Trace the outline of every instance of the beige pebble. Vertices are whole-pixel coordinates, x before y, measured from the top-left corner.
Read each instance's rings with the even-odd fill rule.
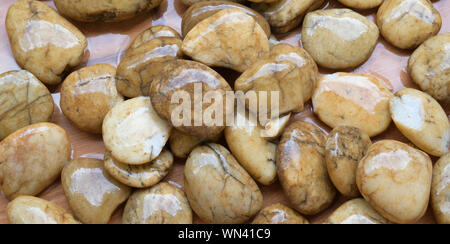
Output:
[[[427,0],[387,0],[379,7],[376,18],[376,21],[382,35],[385,39],[396,47],[403,49],[414,49],[430,37],[436,35],[440,30],[442,23],[442,19],[438,11],[433,6],[431,1]]]
[[[432,176],[432,163],[430,158],[426,153],[400,142],[392,140],[381,140],[370,146],[366,155],[360,162],[357,172],[357,184],[360,191],[364,197],[376,210],[381,215],[392,222],[403,224],[416,222],[424,215],[427,209],[429,200]]]
[[[264,31],[254,18],[239,9],[225,9],[205,19],[196,25],[186,36],[183,42],[182,49],[184,53],[193,59],[209,66],[215,66],[229,68],[239,72],[243,72],[249,68],[254,62],[266,56],[270,49],[268,38]]]
[[[294,208],[302,214],[311,215],[317,214],[326,209],[331,205],[337,192],[329,179],[325,158],[325,151],[326,135],[322,130],[312,124],[301,121],[296,121],[286,128],[278,145],[276,162],[279,180],[284,191]]]
[[[410,57],[408,64],[408,71],[414,82],[419,85],[421,89],[429,94],[438,100],[441,100],[446,102],[450,102],[450,33],[445,33],[440,35],[430,38],[415,50]]]
[[[50,123],[37,123],[18,130],[10,135],[0,142],[0,187],[7,198],[10,200],[22,195],[27,195],[34,196],[40,193],[58,178],[65,164],[70,160],[72,149],[68,136],[65,130],[57,125]]]
[[[324,222],[324,224],[390,224],[390,222],[378,214],[372,207],[368,202],[360,198],[347,201],[334,211]]]
[[[163,182],[149,188],[136,191],[130,197],[125,207],[122,219],[123,224],[192,224],[193,216],[189,203],[184,192],[176,186]]]
[[[357,127],[361,129],[371,137],[378,135],[387,129],[391,122],[391,117],[389,111],[389,100],[394,96],[386,86],[386,85],[373,76],[364,74],[337,73],[329,75],[325,75],[320,78],[312,99],[315,114],[326,124],[333,128],[340,125],[345,125]]]
[[[260,213],[253,220],[252,224],[309,224],[309,221],[294,210],[282,204],[276,203],[278,204],[273,204],[262,209]]]
[[[75,216],[84,224],[104,224],[108,223],[114,211],[119,205],[127,200],[131,192],[131,188],[122,184],[109,175],[104,167],[104,161],[90,158],[79,158],[72,161],[65,166],[61,175],[61,180],[65,196]]]
[[[377,7],[382,4],[384,0],[337,0],[341,3],[351,8],[360,9],[371,9]]]
[[[169,138],[171,129],[170,125],[164,120],[160,118],[153,108],[150,98],[146,97],[137,97],[118,104],[113,109],[109,111],[104,120],[103,125],[103,139],[106,149],[110,151],[113,157],[123,163],[134,165],[139,165],[147,163],[156,158],[161,152]]]
[[[72,24],[61,16],[54,10],[44,3],[34,0],[20,0],[14,2],[9,8],[5,24],[14,57],[19,66],[31,72],[41,81],[46,84],[54,85],[61,82],[64,72],[73,67],[77,66],[81,61],[84,51],[87,46],[87,40],[83,33]]]
[[[141,165],[128,165],[121,162],[112,157],[111,152],[106,152],[104,158],[105,164],[105,168],[111,176],[122,183],[131,187],[138,188],[145,188],[150,187],[156,184],[162,180],[169,172],[172,168],[174,159],[170,151],[164,149],[159,156],[152,161],[148,163]]]
[[[120,103],[125,99],[117,91],[115,78],[116,68],[108,64],[96,64],[78,70],[69,75],[65,80],[61,88],[61,97],[60,101],[61,109],[66,117],[77,127],[81,130],[97,134],[102,134],[102,128],[103,120],[107,113],[116,105]]]
[[[20,71],[12,71],[0,74],[0,140],[19,129],[32,124],[42,122],[46,122],[50,121],[53,113],[54,106],[52,97],[49,91],[34,75],[27,71],[22,70]]]
[[[390,102],[390,110],[392,118],[397,127],[402,133],[406,137],[418,147],[428,153],[435,156],[441,156],[449,152],[450,144],[450,124],[447,115],[438,102],[429,95],[416,89],[408,88],[404,88],[397,92]]]
[[[348,197],[358,197],[360,194],[356,184],[356,171],[360,160],[364,157],[367,150],[372,143],[368,135],[358,128],[349,126],[338,126],[331,131],[327,138],[325,149],[325,153],[328,171],[330,178],[334,185],[341,194]]]
[[[53,203],[42,199],[30,196],[21,196],[8,203],[6,213],[10,224],[79,224],[79,222],[68,212],[64,209]]]
[[[433,168],[433,177],[431,191],[431,204],[434,214],[437,223],[442,224],[450,224],[450,152],[440,158],[436,163]]]
[[[184,170],[184,187],[191,206],[194,212],[204,221],[208,223],[235,224],[239,224],[245,222],[258,213],[262,206],[263,200],[263,196],[257,185],[250,176],[239,164],[231,153],[227,149],[220,145],[216,144],[208,144],[194,149],[187,160]]]

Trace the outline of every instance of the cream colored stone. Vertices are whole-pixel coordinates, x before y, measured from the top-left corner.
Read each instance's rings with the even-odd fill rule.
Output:
[[[104,120],[103,125],[103,139],[106,149],[110,151],[113,157],[123,163],[133,165],[139,165],[147,163],[156,158],[161,152],[169,138],[171,129],[170,125],[164,120],[160,118],[153,108],[152,103],[148,97],[138,97],[118,104],[113,109],[109,111]]]
[[[379,7],[376,18],[377,24],[383,37],[389,42],[398,48],[407,49],[411,49],[415,48],[432,36],[436,35],[440,30],[442,23],[442,19],[439,12],[434,8],[431,1],[427,0],[387,0]]]
[[[127,200],[131,192],[131,188],[117,181],[107,173],[104,167],[104,161],[90,158],[79,158],[72,161],[65,166],[61,174],[61,179],[63,190],[70,207],[77,218],[84,224],[104,224],[108,223],[114,211],[119,205]]]
[[[364,157],[367,150],[372,143],[368,135],[358,128],[349,126],[338,126],[331,131],[327,138],[325,149],[326,162],[329,176],[334,185],[341,194],[348,197],[358,197],[360,194],[356,184],[356,171],[360,160]]]
[[[6,212],[10,224],[79,224],[79,222],[68,212],[64,209],[53,203],[39,198],[28,196],[20,196],[8,204]]]
[[[341,3],[351,8],[360,9],[371,9],[377,7],[382,4],[384,0],[337,0]]]
[[[355,67],[360,65],[370,57],[378,40],[379,32],[376,24],[371,21],[367,18],[349,9],[329,9],[325,10],[318,10],[307,14],[304,20],[302,28],[302,42],[303,46],[318,64],[326,68],[337,69],[343,69]]]
[[[429,94],[438,100],[441,100],[446,102],[450,102],[450,33],[445,33],[435,37],[431,37],[415,50],[410,57],[408,64],[408,71],[414,82],[419,85],[421,89]]]
[[[428,153],[435,156],[441,156],[449,152],[450,144],[450,124],[447,115],[438,102],[429,95],[416,89],[409,88],[405,88],[398,91],[390,101],[390,110],[392,118],[398,129],[410,140],[418,147]]]
[[[63,18],[55,11],[50,7],[44,3],[34,0],[20,0],[15,2],[10,6],[6,19],[6,28],[9,38],[13,54],[19,66],[31,72],[43,83],[52,85],[60,83],[64,72],[71,68],[76,66],[81,62],[82,56],[87,45],[87,40],[83,33],[68,21]]]
[[[129,199],[125,207],[122,222],[125,224],[192,224],[193,216],[188,200],[184,192],[176,186],[164,182],[156,185],[151,188],[139,190],[133,193]]]
[[[261,27],[254,18],[239,9],[225,9],[205,19],[196,25],[186,36],[183,42],[182,49],[184,53],[192,58],[209,66],[216,66],[228,68],[241,72],[245,71],[256,61],[266,56],[270,48],[267,36]]]
[[[427,209],[429,200],[432,177],[432,163],[430,158],[427,154],[408,145],[394,140],[381,140],[370,146],[366,156],[361,160],[357,170],[357,174],[356,178],[358,187],[361,193],[364,197],[376,210],[381,215],[390,221],[403,224],[416,222],[424,215]]]
[[[378,214],[366,200],[359,198],[357,199],[349,200],[343,204],[338,208],[325,220],[324,224],[390,224],[390,222]]]
[[[309,221],[294,210],[282,204],[276,203],[278,204],[273,204],[261,210],[261,211],[253,220],[252,224],[309,224]]]
[[[442,224],[450,224],[450,152],[440,158],[436,163],[433,168],[433,175],[431,191],[431,204],[437,223]]]
[[[394,96],[386,86],[386,85],[373,76],[364,74],[337,73],[323,76],[319,79],[317,88],[315,91],[312,99],[314,111],[322,121],[332,128],[342,125],[358,127],[371,137],[378,135],[387,129],[391,122],[391,117],[389,111],[389,100]]]
[[[0,142],[0,187],[7,198],[12,200],[21,195],[29,195],[34,196],[40,193],[58,178],[65,164],[70,160],[72,149],[68,136],[64,129],[52,123],[37,123],[18,130],[10,135]]]
[[[35,123],[50,121],[52,116],[54,107],[53,100],[49,91],[36,77],[29,72],[24,70],[19,71],[13,71],[0,74],[0,140],[19,129]]]
[[[194,149],[187,160],[184,170],[184,182],[185,190],[191,206],[195,213],[204,221],[210,223],[235,224],[246,222],[260,210],[262,206],[263,196],[257,185],[244,169],[239,164],[230,152],[225,148],[217,144],[208,144]]]
[[[323,211],[331,205],[336,194],[336,192],[328,176],[325,158],[325,150],[326,136],[323,131],[312,124],[300,121],[296,121],[285,130],[278,145],[276,162],[279,180],[284,191],[294,208],[302,214],[313,215]]]

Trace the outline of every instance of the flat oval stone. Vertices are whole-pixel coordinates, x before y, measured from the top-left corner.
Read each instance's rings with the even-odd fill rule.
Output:
[[[149,97],[138,97],[123,102],[115,106],[106,116],[103,123],[103,139],[106,149],[111,152],[112,156],[119,161],[126,164],[135,165],[141,165],[149,162],[158,157],[169,138],[171,129],[169,124],[165,120],[161,119],[153,108],[152,103]]]
[[[443,33],[443,34],[430,38],[420,46],[412,53],[408,62],[408,71],[414,82],[419,85],[421,89],[432,96],[436,99],[441,101],[450,102],[450,33]]]
[[[60,103],[61,109],[66,117],[78,128],[84,131],[97,134],[101,134],[103,121],[107,113],[116,105],[122,102],[124,99],[117,91],[115,78],[116,68],[108,64],[96,64],[94,65],[85,67],[78,70],[69,75],[65,80],[61,88],[61,96]]]
[[[76,66],[80,63],[85,49],[87,46],[87,40],[83,33],[49,6],[39,1],[33,0],[20,0],[12,4],[9,9],[6,18],[6,28],[14,57],[19,66],[33,73],[38,79],[44,83],[53,85],[61,82],[64,71]]]
[[[1,74],[0,75],[0,140],[19,129],[29,125],[41,122],[50,122],[54,107],[53,100],[49,91],[34,75],[27,71],[22,70],[20,71],[12,71]]]
[[[383,3],[383,0],[337,0],[341,3],[351,8],[362,9],[369,9],[377,7]]]
[[[324,224],[390,224],[390,222],[378,214],[372,207],[368,202],[360,198],[347,201],[334,211],[324,222]]]
[[[182,49],[184,53],[193,59],[209,66],[215,66],[229,68],[241,72],[245,71],[250,65],[261,58],[266,56],[270,48],[267,36],[259,24],[252,17],[241,10],[237,9],[225,9],[205,19],[196,25],[186,36],[183,42]]]
[[[381,140],[370,146],[366,155],[360,162],[357,171],[357,184],[360,191],[363,196],[378,213],[390,221],[401,224],[417,222],[424,215],[427,209],[430,195],[432,176],[432,163],[430,158],[426,153],[400,142],[392,140]]]
[[[220,145],[216,144],[208,144],[194,149],[187,160],[184,170],[184,182],[185,190],[191,206],[195,213],[204,221],[210,223],[234,224],[243,223],[248,220],[260,210],[262,206],[263,196],[257,185],[244,169],[239,164],[231,153],[227,149]]]
[[[398,91],[390,101],[390,112],[393,120],[397,127],[402,133],[406,137],[418,147],[428,153],[435,156],[441,156],[449,152],[450,146],[450,123],[447,114],[438,102],[428,94],[418,90],[410,88],[405,88]]]
[[[27,195],[34,196],[40,193],[58,178],[65,164],[70,160],[72,150],[68,135],[63,128],[51,123],[44,122],[31,125],[18,130],[10,135],[0,142],[0,187],[7,198],[10,200],[22,195]]]
[[[166,65],[164,69],[157,78],[153,82],[149,94],[152,99],[152,104],[159,115],[164,119],[169,122],[177,129],[190,135],[196,136],[200,139],[211,139],[215,138],[223,131],[226,117],[233,111],[230,103],[226,103],[226,93],[232,90],[228,82],[215,71],[207,66],[197,62],[185,60],[176,60]],[[215,108],[217,113],[222,113],[221,117],[224,121],[214,121],[215,117],[220,118],[220,116],[208,116],[207,112]],[[211,101],[213,100],[204,99],[208,94],[222,98],[222,103]],[[178,116],[183,118],[178,121]]]
[[[278,204],[273,204],[261,210],[261,211],[253,220],[252,224],[309,224],[308,220],[296,212],[292,209],[282,204],[276,203]]]
[[[130,48],[125,55],[119,64],[117,70],[116,80],[117,84],[117,88],[121,94],[127,97],[132,98],[145,95],[148,95],[148,90],[154,80],[162,71],[167,64],[183,56],[181,49],[182,41],[176,37],[159,37],[150,40],[135,48]]]
[[[369,136],[358,128],[349,126],[338,126],[331,131],[327,138],[325,149],[325,155],[327,166],[329,176],[334,185],[341,194],[348,197],[358,197],[360,194],[356,184],[356,172],[359,162],[365,155],[370,145],[372,144]]]
[[[129,186],[136,188],[145,188],[150,187],[156,184],[162,180],[169,172],[173,165],[174,158],[171,152],[167,150],[163,150],[159,156],[150,162],[142,165],[128,165],[120,162],[114,158],[112,156],[110,152],[106,152],[104,158],[105,164],[105,168],[109,173],[109,174],[122,183]]]
[[[371,137],[378,135],[387,129],[391,122],[391,117],[389,111],[389,100],[394,96],[386,86],[386,85],[373,76],[364,74],[337,73],[329,75],[324,75],[319,80],[317,88],[313,95],[312,100],[314,112],[324,123],[333,128],[342,125],[346,125],[356,127],[361,129]]]
[[[379,36],[379,30],[375,23],[360,14],[349,9],[327,9],[325,10],[319,10],[308,13],[305,17],[302,27],[302,45],[319,65],[326,68],[335,69],[343,69],[355,67],[360,65],[370,57],[377,43]]]
[[[428,0],[392,0],[388,1],[384,1],[378,9],[376,21],[382,35],[387,41],[396,47],[404,49],[411,49],[415,48],[429,38],[439,33],[442,25],[442,19],[440,14],[433,6],[432,2]]]
[[[10,224],[79,224],[79,222],[68,212],[64,209],[53,203],[42,199],[30,196],[20,196],[15,199],[8,204],[6,212]]]
[[[318,213],[329,207],[332,203],[336,194],[336,191],[329,178],[325,160],[325,151],[326,135],[321,129],[309,123],[301,121],[296,121],[286,128],[278,145],[276,162],[279,179],[284,192],[290,201],[293,207],[302,214],[313,215]]]
[[[131,195],[125,207],[122,219],[123,224],[192,224],[193,216],[188,200],[184,192],[176,186],[163,182],[147,189],[138,190]]]
[[[157,26],[152,26],[138,34],[130,46],[130,49],[134,49],[154,39],[162,37],[170,37],[175,38],[181,40],[181,37],[176,30],[169,26],[159,25],[155,25]]]
[[[107,173],[104,167],[104,161],[90,158],[79,158],[72,161],[64,167],[61,176],[61,180],[64,192],[70,207],[77,218],[84,224],[104,224],[108,223],[114,211],[119,205],[127,200],[131,192],[131,188],[117,181]]]

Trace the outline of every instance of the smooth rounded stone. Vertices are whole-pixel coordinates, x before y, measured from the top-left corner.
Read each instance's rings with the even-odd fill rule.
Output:
[[[227,9],[239,9],[243,11],[247,14],[254,18],[255,20],[260,26],[264,31],[269,38],[271,35],[270,25],[268,23],[261,14],[252,9],[240,4],[228,1],[202,1],[196,3],[191,6],[184,12],[181,25],[182,31],[182,35],[186,36],[193,27],[203,20],[213,15],[222,10]]]
[[[156,184],[162,180],[169,172],[172,168],[174,160],[173,156],[171,152],[167,150],[163,150],[159,156],[151,162],[141,165],[130,165],[122,163],[112,157],[110,152],[106,152],[104,158],[105,168],[109,174],[117,180],[126,185],[136,188],[145,188],[150,187]]]
[[[434,214],[437,223],[442,224],[450,224],[450,152],[439,159],[434,166],[433,170],[433,174],[431,190],[431,204]]]
[[[0,140],[19,129],[35,123],[50,121],[52,116],[54,107],[53,100],[49,91],[36,77],[29,72],[24,70],[19,71],[12,71],[0,74]]]
[[[210,2],[215,0],[181,0],[182,3],[186,5],[190,5],[189,6],[197,3],[204,2]],[[224,1],[240,3],[244,2],[246,0],[224,0]]]
[[[357,184],[360,191],[363,196],[378,213],[390,221],[402,224],[413,223],[419,220],[425,213],[427,209],[429,200],[432,176],[432,164],[431,160],[427,154],[408,145],[394,140],[381,140],[370,146],[366,155],[360,162],[357,171]]]
[[[169,138],[171,129],[170,125],[165,120],[161,119],[153,108],[150,98],[146,97],[138,97],[126,101],[119,104],[109,111],[104,120],[103,125],[103,139],[106,149],[110,151],[112,156],[119,161],[126,164],[135,165],[145,164],[153,160],[158,157]]]
[[[319,79],[317,87],[312,98],[314,113],[326,124],[332,128],[342,125],[354,126],[359,128],[371,137],[378,135],[387,129],[391,122],[391,117],[389,111],[389,100],[394,96],[383,82],[379,81],[376,77],[364,74],[336,73],[329,75],[324,75]]]
[[[279,145],[278,143],[276,162],[279,180],[286,195],[294,208],[302,214],[311,215],[317,214],[329,207],[332,203],[336,194],[336,191],[329,178],[325,158],[325,151],[326,135],[321,129],[309,123],[300,121],[296,121],[287,127],[281,138]]]
[[[377,7],[383,3],[383,0],[337,0],[341,3],[347,6],[348,7],[358,9],[371,9]]]
[[[181,36],[179,34],[176,30],[169,26],[159,25],[155,25],[157,26],[152,26],[140,33],[138,35],[131,44],[129,49],[134,49],[154,39],[162,37],[170,37],[174,38],[179,39],[181,40]]]
[[[308,12],[313,11],[317,9],[326,1],[322,0],[276,0],[278,1],[255,3],[251,5],[254,9],[261,13],[269,23],[273,30],[277,33],[286,33],[298,26],[302,22],[303,18]]]
[[[61,16],[49,6],[39,1],[33,0],[20,0],[15,2],[10,6],[6,19],[6,27],[13,55],[19,66],[31,72],[43,83],[53,85],[61,82],[64,72],[78,65],[81,61],[84,51],[87,46],[87,40],[83,33],[72,24]]]
[[[361,198],[351,200],[347,201],[334,211],[324,222],[324,224],[391,224],[390,222],[378,214],[372,207],[368,202]]]
[[[220,134],[215,137],[211,139],[201,139],[197,137],[178,130],[177,129],[173,129],[171,133],[171,135],[169,139],[170,149],[174,156],[178,158],[187,158],[191,151],[196,147],[202,143],[207,142],[217,142],[223,134]]]
[[[191,206],[195,213],[204,221],[209,223],[236,224],[244,223],[257,213],[261,209],[263,201],[263,196],[257,185],[244,169],[239,164],[230,152],[222,146],[217,144],[208,144],[194,149],[187,160],[184,170],[184,187]]]
[[[225,9],[203,20],[193,27],[189,33],[185,36],[182,47],[183,52],[195,60],[210,66],[229,68],[239,72],[243,72],[249,68],[252,64],[262,58],[266,57],[270,48],[267,35],[254,18],[239,9]]]
[[[446,113],[439,103],[429,95],[421,91],[410,88],[405,88],[398,91],[390,101],[390,110],[393,121],[402,134],[422,150],[434,156],[441,156],[449,152],[450,144],[450,124]]]
[[[54,0],[55,6],[61,14],[77,21],[86,22],[94,22],[98,21],[111,22],[118,22],[132,18],[140,13],[147,12],[157,7],[161,4],[162,0],[125,0],[127,1],[119,0],[79,0],[75,1],[71,0]]]
[[[53,203],[36,197],[28,196],[20,196],[10,202],[7,206],[6,212],[8,220],[10,224],[79,224],[79,222],[68,212],[64,209]]]
[[[232,103],[227,103],[226,93],[232,90],[227,81],[223,78],[215,71],[207,66],[197,62],[185,60],[177,60],[166,65],[162,72],[153,82],[149,92],[154,107],[160,116],[171,123],[177,129],[190,135],[196,136],[200,139],[209,139],[216,138],[223,131],[226,119],[233,110]],[[214,102],[206,97],[211,94],[214,97],[222,97],[222,103]]]
[[[63,128],[51,123],[44,122],[31,125],[20,129],[11,134],[0,142],[0,187],[7,199],[12,200],[17,197],[23,195],[35,196],[41,192],[56,180],[59,176],[65,164],[70,160],[72,150],[68,135]]]
[[[439,12],[434,8],[431,1],[427,0],[390,0],[385,2],[379,7],[376,18],[376,21],[382,35],[386,40],[396,47],[403,49],[411,49],[415,48],[432,36],[436,35],[440,30],[442,23],[442,19]]]
[[[234,82],[234,91],[241,91],[245,94],[252,91],[256,95],[258,103],[252,104],[245,101],[247,96],[238,97],[247,107],[252,113],[260,115],[267,113],[268,119],[276,117],[280,114],[285,114],[291,112],[301,112],[304,107],[302,73],[296,64],[288,60],[282,60],[278,61],[272,58],[268,58],[257,62],[252,65]],[[261,109],[260,105],[266,105],[265,109]],[[276,97],[272,97],[272,93],[276,93]],[[276,107],[276,111],[271,110]]]
[[[263,137],[267,140],[275,140],[280,137],[284,130],[287,125],[289,124],[290,120],[292,114],[290,112],[289,114],[283,115],[272,119],[267,122],[263,127]]]
[[[318,78],[318,69],[317,65],[308,52],[302,48],[297,46],[293,46],[289,44],[282,43],[272,46],[269,56],[274,59],[278,62],[285,61],[289,61],[295,64],[300,73],[300,80],[302,84],[303,90],[303,102],[307,102],[311,97],[316,87],[317,82]]]
[[[75,217],[85,224],[104,224],[108,223],[114,211],[119,205],[127,200],[131,192],[131,188],[119,182],[108,174],[104,167],[104,161],[90,158],[79,158],[72,161],[65,166],[61,174],[61,179],[63,190],[70,207],[74,213]]]
[[[302,30],[302,42],[303,46],[318,64],[326,68],[337,69],[344,69],[358,66],[365,62],[371,55],[376,45],[379,35],[378,27],[371,21],[367,18],[349,9],[329,9],[325,10],[318,10],[307,14],[304,20]]]
[[[309,224],[309,221],[294,210],[280,203],[276,203],[262,209],[260,213],[253,220],[252,224]]]
[[[78,70],[69,75],[62,84],[60,104],[62,112],[75,126],[84,131],[97,134],[101,134],[103,120],[107,113],[116,105],[125,100],[117,91],[115,78],[116,68],[108,64],[96,64]]]
[[[425,91],[436,99],[441,101],[450,102],[450,33],[445,33],[440,35],[430,38],[417,48],[410,57],[408,64],[408,71],[414,82],[420,86],[421,90]]]
[[[122,219],[123,224],[192,224],[193,220],[193,215],[187,198],[184,192],[176,186],[163,182],[149,188],[135,191],[130,197],[125,207]]]
[[[116,82],[117,88],[120,93],[126,97],[132,98],[145,95],[148,95],[148,90],[152,83],[161,72],[167,64],[183,56],[181,49],[182,41],[177,37],[158,37],[144,43],[138,47],[129,49],[117,67]]]
[[[358,197],[360,194],[356,184],[356,172],[359,162],[364,156],[370,145],[372,144],[369,136],[358,128],[349,126],[339,126],[334,128],[328,136],[325,148],[325,155],[329,177],[338,191],[343,195],[349,197]]]
[[[277,145],[264,138],[264,129],[257,125],[256,119],[251,119],[243,113],[237,112],[232,126],[227,126],[224,132],[226,141],[230,150],[239,162],[255,180],[264,185],[269,185],[275,182],[277,174],[275,162],[276,150]]]

